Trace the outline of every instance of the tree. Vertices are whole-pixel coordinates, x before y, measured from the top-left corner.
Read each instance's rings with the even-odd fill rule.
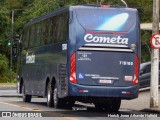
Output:
[[[20,7],[20,4],[19,3],[23,1],[21,0],[22,1],[18,0],[1,0],[0,3],[0,9],[1,7],[0,12],[0,82],[7,82],[9,78],[9,64],[8,60],[9,62],[10,51],[10,47],[5,45],[4,43],[6,42],[11,33],[11,9]],[[13,3],[14,1],[14,5]]]
[[[0,54],[0,83],[3,83],[8,81],[9,76],[8,72],[9,74],[8,70],[9,72],[8,61],[8,60],[5,55]]]
[[[4,0],[4,4],[6,8],[11,9],[22,8],[24,3],[24,0]],[[13,5],[13,3],[14,3],[14,4]]]
[[[0,45],[4,43],[3,42],[7,37],[10,33],[9,26],[10,28],[10,23],[9,10],[4,7],[0,5],[1,9],[0,10]]]
[[[52,11],[60,6],[60,4],[59,0],[46,0],[44,3],[44,0],[35,0],[30,4],[29,4],[26,6],[24,6],[24,10],[21,15],[18,15],[20,16],[16,19],[15,20],[15,27],[17,31],[17,32],[21,33],[23,28],[23,25],[29,21],[31,19],[41,15]]]

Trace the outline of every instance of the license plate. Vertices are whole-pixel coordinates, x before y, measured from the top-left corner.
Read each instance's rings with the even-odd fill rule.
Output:
[[[107,84],[111,84],[112,82],[112,80],[99,80],[99,83]]]

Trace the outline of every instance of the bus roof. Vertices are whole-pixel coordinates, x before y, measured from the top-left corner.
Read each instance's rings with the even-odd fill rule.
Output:
[[[69,7],[64,7],[57,9],[53,11],[42,15],[32,19],[26,24],[26,26],[32,24],[33,24],[40,21],[55,15],[58,14],[63,13],[65,11],[69,10]]]
[[[137,9],[131,8],[130,8],[122,6],[117,6],[111,5],[113,6],[108,5],[104,5],[94,4],[85,4],[83,5],[69,6],[62,7],[58,9],[54,10],[53,11],[42,15],[32,19],[24,26],[27,26],[31,24],[33,24],[40,21],[55,15],[62,13],[66,11],[69,11],[71,9],[85,9],[83,8],[87,9],[96,8],[100,8],[101,6],[102,9],[106,8],[104,9],[108,8],[112,8],[113,10],[113,8],[118,9],[116,8],[121,9],[127,9],[128,11],[132,11]]]

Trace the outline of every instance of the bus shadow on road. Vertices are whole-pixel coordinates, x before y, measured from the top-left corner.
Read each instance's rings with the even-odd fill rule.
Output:
[[[75,105],[71,108],[66,108],[56,109],[53,107],[49,107],[48,109],[47,104],[44,100],[40,100],[38,101],[33,99],[33,101],[29,103],[28,104],[35,106],[36,106],[37,109],[33,109],[34,113],[36,110],[36,112],[40,112],[41,113],[43,117],[125,117],[133,115],[133,114],[138,115],[144,114],[145,116],[146,112],[142,112],[130,110],[120,109],[120,111],[116,112],[110,112],[108,111],[95,109],[94,105],[92,104],[81,103],[79,104],[80,103],[73,104]],[[25,103],[21,101],[22,105],[23,104]]]
[[[42,114],[45,117],[108,117],[109,114],[120,114],[120,112],[108,112],[104,110],[103,112],[103,110],[99,110],[95,109],[94,105],[86,106],[84,105],[74,104],[74,106],[70,108],[64,107],[63,107],[60,109],[55,109],[54,107],[50,107],[47,111],[43,111]],[[34,101],[28,104],[40,105],[39,106],[47,107],[47,103],[45,102],[34,102]]]

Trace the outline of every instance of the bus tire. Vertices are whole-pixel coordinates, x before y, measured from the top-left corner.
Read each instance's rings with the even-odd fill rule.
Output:
[[[54,108],[60,108],[64,107],[65,100],[64,102],[63,99],[59,98],[58,97],[58,91],[56,83],[55,82],[54,89],[53,98],[54,104]]]
[[[47,86],[47,106],[49,107],[53,107],[53,90],[51,81],[50,81]]]
[[[32,95],[29,95],[25,94],[25,87],[23,83],[22,86],[22,94],[23,102],[31,102]]]

